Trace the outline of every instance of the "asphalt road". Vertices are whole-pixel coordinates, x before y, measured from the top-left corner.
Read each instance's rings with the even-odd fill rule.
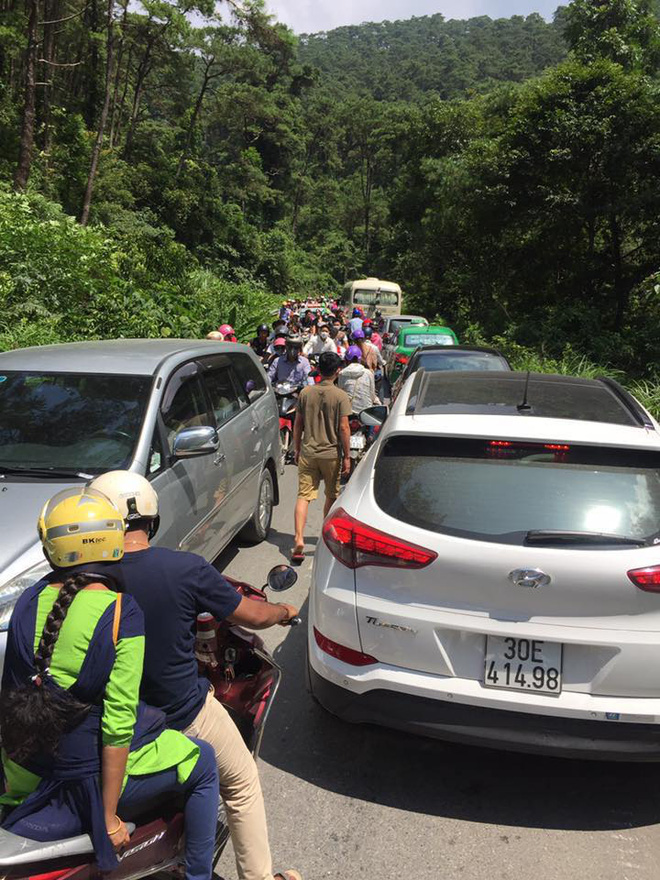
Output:
[[[305,685],[305,627],[290,629],[277,627],[264,633],[266,642],[284,671],[283,681],[264,736],[259,765],[266,802],[275,868],[297,867],[305,879],[434,880],[560,880],[660,880],[660,765],[564,761],[446,744],[372,727],[358,727],[341,723],[312,702]],[[270,567],[285,560],[292,543],[292,520],[297,470],[289,465],[281,482],[282,494],[269,541],[255,548],[233,543],[216,563],[221,570],[261,586]],[[300,606],[305,620],[313,551],[321,530],[321,501],[310,506],[307,555],[295,587],[278,598]],[[227,880],[237,877],[230,847],[217,867]]]

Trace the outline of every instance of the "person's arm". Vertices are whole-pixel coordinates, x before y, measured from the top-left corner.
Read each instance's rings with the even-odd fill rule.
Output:
[[[304,427],[304,413],[299,401],[293,428],[293,444],[294,460],[297,465],[298,463],[301,450],[301,444]]]
[[[365,375],[368,377],[370,397],[374,406],[380,402],[376,393],[375,384],[375,377],[373,371],[368,371]]]
[[[269,602],[262,602],[243,597],[235,611],[226,618],[230,622],[256,629],[265,629],[277,624],[283,625],[292,619],[298,616],[298,609],[291,605],[283,603],[274,604]]]
[[[350,432],[349,419],[347,415],[345,415],[340,417],[339,431],[341,444],[343,453],[342,468],[342,475],[346,476],[350,475],[351,466],[350,451]]]
[[[107,831],[115,848],[119,849],[129,841],[129,835],[125,825],[116,814],[125,776],[130,744],[132,739],[136,718],[144,656],[144,625],[142,613],[135,602],[124,596],[122,614],[114,664],[104,692],[102,723],[102,766],[101,770],[102,798]]]
[[[279,357],[275,357],[268,369],[268,373],[269,379],[273,384],[276,377],[277,368],[279,360]]]

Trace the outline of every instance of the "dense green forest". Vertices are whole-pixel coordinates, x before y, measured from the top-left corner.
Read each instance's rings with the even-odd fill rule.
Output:
[[[659,368],[657,338],[660,314],[660,103],[658,99],[659,27],[653,0],[575,0],[547,24],[538,16],[447,22],[439,16],[348,28],[300,39],[269,17],[258,0],[191,0],[0,0],[0,347],[90,336],[201,334],[221,320],[231,320],[244,333],[284,295],[337,291],[345,279],[369,273],[401,282],[410,308],[448,320],[464,340],[494,340],[525,362],[541,362],[559,369],[589,360],[653,383]]]
[[[320,71],[324,86],[337,96],[347,91],[372,97],[380,101],[417,100],[431,91],[446,100],[463,97],[475,92],[485,92],[503,82],[522,82],[563,61],[568,51],[564,35],[564,8],[560,7],[553,23],[548,23],[538,14],[494,20],[486,16],[467,20],[447,20],[440,14],[392,22],[368,23],[300,37],[299,59]]]

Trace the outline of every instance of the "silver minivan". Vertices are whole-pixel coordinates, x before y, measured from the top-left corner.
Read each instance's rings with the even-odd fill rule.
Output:
[[[152,482],[160,498],[161,524],[155,543],[198,553],[211,562],[239,532],[250,541],[262,541],[269,532],[273,506],[278,502],[279,421],[275,397],[262,366],[250,348],[239,344],[184,340],[117,340],[35,347],[0,354],[0,521],[3,540],[0,546],[0,633],[6,630],[13,606],[21,592],[49,571],[36,532],[37,519],[45,501],[61,489],[88,481],[107,470],[128,469],[144,475]]]

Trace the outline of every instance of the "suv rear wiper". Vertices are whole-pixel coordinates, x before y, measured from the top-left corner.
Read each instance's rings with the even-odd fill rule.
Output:
[[[46,478],[61,479],[75,479],[90,480],[94,478],[94,475],[79,471],[64,469],[59,469],[55,467],[24,467],[0,466],[0,476],[9,475],[15,475]]]
[[[648,542],[644,539],[614,534],[583,531],[568,531],[545,529],[529,530],[525,537],[526,543],[541,544],[598,544],[647,546]]]

